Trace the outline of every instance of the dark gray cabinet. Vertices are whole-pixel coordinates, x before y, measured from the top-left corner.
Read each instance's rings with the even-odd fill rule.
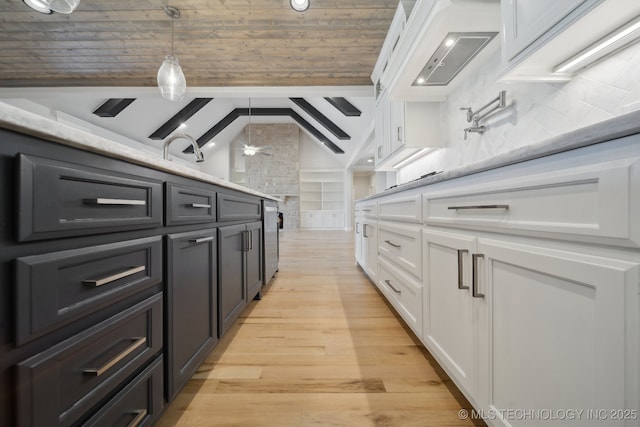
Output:
[[[218,288],[219,298],[219,324],[220,338],[224,334],[238,317],[249,301],[259,295],[263,283],[262,274],[262,223],[258,222],[219,227],[219,284]]]
[[[156,360],[133,380],[119,393],[106,404],[103,408],[87,421],[83,423],[83,427],[101,427],[105,426],[116,427],[138,427],[151,426],[159,417],[164,407],[163,386],[163,359],[160,355]]]
[[[162,248],[160,235],[148,238],[25,257],[16,260],[16,301],[18,306],[16,320],[16,340],[19,345],[50,332],[153,285],[162,283]]]
[[[17,368],[17,379],[19,386],[17,396],[17,425],[36,427],[70,426],[78,422],[114,390],[114,386],[121,383],[134,374],[161,351],[163,346],[163,333],[162,294],[158,294],[46,350],[19,364]]]
[[[190,224],[211,222],[216,220],[216,192],[172,183],[167,183],[166,188],[165,205],[166,219],[165,223],[169,226],[183,224]]]
[[[256,197],[234,195],[223,193],[218,193],[217,198],[217,217],[218,221],[256,220],[260,220],[262,217],[262,209],[261,200]]]
[[[46,239],[156,227],[162,225],[162,186],[161,182],[126,175],[107,170],[98,170],[73,163],[27,155],[19,155],[19,177],[18,202],[19,208],[18,241]]]
[[[190,378],[218,341],[217,237],[215,228],[199,231],[169,235],[167,239],[167,278],[166,282],[167,342],[166,350],[167,368],[167,395],[170,401]]]

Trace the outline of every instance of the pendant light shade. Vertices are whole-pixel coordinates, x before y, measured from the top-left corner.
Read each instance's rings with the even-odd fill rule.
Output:
[[[49,14],[53,12],[64,14],[70,14],[76,9],[80,2],[80,0],[23,0],[25,4],[37,11],[42,13]]]
[[[158,71],[157,78],[157,83],[162,97],[170,101],[178,102],[178,101],[182,100],[186,92],[186,79],[177,58],[171,55],[167,55]]]
[[[178,60],[174,55],[174,20],[180,18],[180,10],[174,7],[166,5],[163,10],[171,20],[171,55],[167,55],[157,73],[157,83],[162,97],[170,101],[177,102],[183,99],[186,92],[186,79]]]
[[[290,0],[290,4],[291,8],[295,10],[295,11],[302,12],[306,11],[310,6],[310,0]]]

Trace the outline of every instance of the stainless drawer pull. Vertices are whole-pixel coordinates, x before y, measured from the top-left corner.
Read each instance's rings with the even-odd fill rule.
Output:
[[[132,275],[146,270],[146,266],[142,265],[144,266],[140,266],[132,267],[125,271],[102,279],[96,280],[85,280],[81,283],[88,285],[92,285],[96,287],[102,286],[115,281]]]
[[[447,208],[450,210],[467,210],[488,209],[502,209],[507,210],[509,209],[509,205],[478,205],[474,206],[451,206]]]
[[[146,409],[142,409],[144,410],[140,410],[130,413],[133,415],[135,415],[135,418],[126,426],[129,427],[138,427],[142,422],[148,415],[148,413]]]
[[[478,283],[479,279],[478,270],[479,269],[478,264],[478,258],[484,258],[484,254],[473,254],[472,257],[472,296],[475,298],[483,298],[486,296],[483,294],[478,292]]]
[[[464,259],[464,254],[468,254],[468,250],[459,250],[457,251],[458,255],[458,289],[462,290],[466,290],[469,289],[469,286],[465,286],[464,283],[463,263]]]
[[[189,242],[193,244],[197,244],[201,243],[210,242],[214,240],[214,238],[212,235],[211,237],[201,238],[189,240]]]
[[[401,248],[401,245],[396,244],[389,240],[385,240],[385,244],[386,243],[391,246],[397,248]]]
[[[122,199],[97,198],[93,199],[83,199],[84,204],[101,205],[117,205],[138,206],[142,206],[146,205],[146,200]]]
[[[84,373],[89,375],[96,376],[96,377],[102,375],[129,355],[136,350],[141,347],[145,345],[147,340],[146,337],[140,337],[138,338],[132,338],[132,340],[135,340],[131,345],[124,350],[109,361],[100,367],[96,369],[85,369]]]
[[[401,294],[401,291],[394,287],[389,280],[384,280],[385,283],[395,292],[399,294]]]
[[[211,208],[211,206],[212,205],[208,204],[191,203],[187,204],[184,206],[191,208]]]

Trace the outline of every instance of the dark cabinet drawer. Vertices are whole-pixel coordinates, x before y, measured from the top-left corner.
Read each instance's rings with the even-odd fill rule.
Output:
[[[18,241],[37,240],[162,226],[162,184],[158,182],[121,176],[106,170],[92,170],[79,165],[27,155],[19,155]]]
[[[243,197],[221,193],[218,193],[217,198],[217,205],[218,213],[217,217],[218,221],[247,220],[254,219],[258,220],[262,218],[262,211],[261,200],[258,198]]]
[[[163,335],[162,294],[160,293],[77,335],[17,365],[17,426],[45,427],[69,426],[79,421],[163,349]]]
[[[166,225],[175,225],[182,224],[201,223],[215,221],[216,217],[216,193],[211,191],[166,183],[166,205],[165,209],[166,215]]]
[[[161,236],[148,238],[21,258],[16,260],[16,343],[20,345],[129,296],[134,293],[162,282],[162,247]]]
[[[164,405],[163,390],[163,358],[160,356],[102,408],[86,422],[81,425],[85,427],[140,427],[153,425],[161,413]]]

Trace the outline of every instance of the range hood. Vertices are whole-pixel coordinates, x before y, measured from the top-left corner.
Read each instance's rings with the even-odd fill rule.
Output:
[[[501,25],[499,0],[418,0],[408,20],[404,31],[381,79],[381,84],[387,88],[392,98],[408,100],[441,102],[465,79],[472,76],[474,70],[499,49],[499,39],[497,35]]]

